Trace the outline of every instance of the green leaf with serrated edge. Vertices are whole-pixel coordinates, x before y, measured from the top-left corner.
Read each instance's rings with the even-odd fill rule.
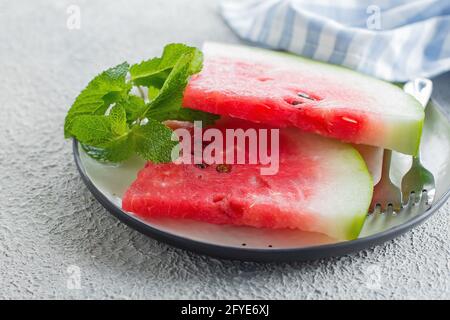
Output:
[[[214,124],[221,116],[197,110],[184,108],[180,108],[180,109],[172,111],[166,112],[156,109],[157,110],[151,109],[146,113],[150,118],[161,121],[170,120],[189,121],[187,122],[201,121],[205,125]]]
[[[101,146],[113,140],[115,136],[111,130],[111,120],[108,116],[92,115],[81,115],[73,119],[71,127],[71,133],[75,136],[77,140],[85,144],[102,147]]]
[[[148,89],[148,97],[150,101],[153,101],[157,96],[159,94],[160,88],[155,87],[153,86],[149,86]]]
[[[154,86],[158,88],[161,88],[170,71],[176,64],[181,57],[186,54],[194,54],[192,62],[191,73],[200,72],[202,60],[202,54],[198,49],[181,44],[170,44],[165,46],[161,57],[151,59],[131,66],[130,70],[131,80],[137,85]]]
[[[145,125],[133,127],[132,133],[135,147],[135,151],[145,159],[153,162],[154,163],[162,163],[171,161],[171,154],[174,147],[178,145],[178,142],[171,139],[173,133],[171,129],[159,122],[151,119]]]
[[[83,115],[78,117],[74,120],[73,129],[75,136],[82,144],[83,148],[89,156],[97,160],[103,161],[118,162],[128,159],[134,152],[133,141],[131,135],[129,135],[128,127],[126,123],[125,112],[120,106],[114,106],[111,110],[109,116],[95,116]]]
[[[116,136],[121,136],[125,134],[128,130],[127,122],[126,113],[125,109],[119,104],[115,104],[111,109],[109,115],[110,120],[111,124],[111,129],[112,133]]]
[[[200,50],[196,49],[193,52],[193,57],[190,64],[190,72],[189,70],[190,75],[192,75],[198,73],[202,70],[203,64],[203,54]]]
[[[115,67],[107,70],[96,76],[78,96],[69,111],[65,119],[64,132],[66,138],[73,136],[72,129],[72,125],[75,118],[81,115],[103,115],[108,108],[110,104],[127,96],[129,91],[131,88],[131,84],[127,83],[125,80],[129,65],[125,62]]]
[[[161,121],[168,120],[174,120],[191,121],[200,120],[205,122],[205,124],[211,124],[219,117],[202,111],[196,111],[188,109],[182,108],[183,93],[188,81],[190,75],[194,72],[200,71],[202,64],[202,55],[200,51],[196,50],[180,57],[176,64],[170,73],[163,86],[157,93],[153,100],[148,105],[148,107],[142,117],[146,117]]]
[[[126,114],[126,118],[128,123],[131,123],[137,119],[142,113],[146,106],[145,102],[141,97],[134,95],[130,95],[125,99],[121,100],[116,103],[116,105],[119,105],[125,110]]]
[[[88,145],[82,144],[82,147],[89,156],[99,161],[108,162],[121,162],[130,158],[134,153],[134,148],[132,136],[133,135],[129,134],[124,136],[110,142],[106,144],[101,148]]]
[[[81,143],[80,144],[82,148],[86,153],[87,155],[96,160],[101,161],[108,161],[105,156],[105,153],[103,148],[95,147],[85,144]]]
[[[98,160],[117,162],[127,159],[135,152],[146,159],[157,163],[170,161],[173,147],[177,145],[176,141],[171,141],[172,131],[158,121],[171,120],[181,120],[186,121],[203,120],[207,125],[215,120],[217,116],[199,111],[181,108],[183,92],[188,82],[189,76],[200,71],[202,67],[203,56],[199,50],[180,44],[173,44],[165,47],[162,57],[149,60],[137,65],[132,66],[130,83],[125,80],[129,67],[126,63],[107,70],[93,79],[77,98],[67,115],[65,125],[65,137],[74,136],[79,140],[88,155]],[[132,85],[145,84],[148,88],[149,103],[145,104],[143,99],[129,93]],[[105,113],[109,107],[115,103],[106,117]],[[144,125],[140,125],[143,119],[149,121]]]
[[[189,75],[190,65],[194,55],[192,54],[186,54],[179,58],[176,64],[167,78],[163,86],[154,100],[149,103],[147,108],[144,113],[143,117],[147,116],[147,112],[151,109],[155,112],[172,112],[181,108],[184,89],[186,87]]]
[[[168,71],[164,71],[154,75],[145,78],[141,78],[134,80],[133,79],[133,84],[136,85],[147,87],[154,87],[160,89],[163,85],[170,72],[171,69],[166,70]]]

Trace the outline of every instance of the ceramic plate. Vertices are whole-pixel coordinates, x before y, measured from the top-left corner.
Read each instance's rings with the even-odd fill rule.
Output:
[[[131,227],[151,237],[180,248],[217,257],[250,261],[280,261],[307,260],[340,255],[371,247],[400,235],[427,219],[443,205],[450,194],[450,125],[448,117],[443,111],[442,99],[438,97],[428,106],[421,147],[423,163],[435,175],[436,185],[436,195],[432,206],[418,205],[410,209],[401,211],[398,215],[391,217],[369,217],[358,239],[350,241],[338,242],[322,234],[288,230],[257,229],[248,227],[222,226],[187,220],[163,219],[159,218],[144,220],[121,209],[121,196],[135,178],[138,170],[144,166],[144,161],[135,158],[120,165],[109,165],[101,164],[87,156],[74,139],[73,148],[75,161],[83,180],[98,201],[115,216]],[[391,168],[391,179],[399,186],[402,177],[411,165],[411,157],[394,152]]]

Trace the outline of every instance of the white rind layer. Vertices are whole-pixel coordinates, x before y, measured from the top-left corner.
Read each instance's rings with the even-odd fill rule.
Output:
[[[359,152],[350,145],[322,137],[314,134],[300,133],[298,147],[308,151],[301,153],[315,159],[318,166],[317,170],[320,175],[316,180],[321,183],[313,188],[318,191],[308,200],[308,208],[299,207],[299,211],[306,211],[312,213],[317,224],[312,231],[322,232],[337,239],[346,240],[357,238],[367,215],[373,192],[373,181],[366,164]],[[291,128],[289,133],[294,137],[299,134],[298,129]]]

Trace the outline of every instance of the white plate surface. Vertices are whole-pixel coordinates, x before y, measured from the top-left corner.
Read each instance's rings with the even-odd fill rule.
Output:
[[[144,220],[146,224],[165,232],[185,238],[218,245],[245,248],[276,249],[301,248],[333,243],[338,241],[321,234],[290,230],[279,230],[259,229],[247,227],[225,226],[214,225],[190,220],[178,220],[165,218]],[[444,196],[450,188],[450,125],[445,116],[435,106],[431,105],[427,107],[423,137],[421,147],[422,157],[424,165],[434,174],[436,182],[436,190],[435,203]],[[121,207],[121,197],[127,188],[135,178],[138,170],[144,166],[144,161],[136,158],[119,165],[104,165],[88,157],[80,148],[81,165],[96,188],[113,203],[119,208]],[[396,217],[369,217],[361,233],[360,238],[368,237],[404,223],[416,216],[423,213],[427,208],[418,206],[408,213],[400,212]],[[394,152],[391,168],[391,178],[395,184],[399,186],[403,175],[409,168],[411,164],[411,157]]]

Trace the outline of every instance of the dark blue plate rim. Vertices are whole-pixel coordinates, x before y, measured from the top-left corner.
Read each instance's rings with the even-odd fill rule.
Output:
[[[269,262],[296,261],[313,260],[328,257],[343,255],[372,247],[397,237],[423,222],[438,210],[447,200],[450,196],[450,189],[428,209],[423,213],[402,224],[376,234],[366,237],[353,240],[329,244],[306,247],[294,248],[266,248],[236,247],[220,245],[191,239],[173,234],[156,228],[127,213],[110,201],[94,184],[87,174],[81,160],[78,147],[78,143],[74,138],[73,143],[73,150],[75,162],[82,179],[90,191],[99,202],[113,215],[121,221],[136,230],[150,237],[176,247],[198,253],[220,258],[245,261]]]
[[[422,223],[440,209],[450,196],[450,189],[427,210],[404,223],[373,235],[358,239],[330,244],[296,248],[268,248],[234,247],[208,243],[179,236],[158,229],[126,213],[109,200],[94,184],[87,175],[80,158],[78,143],[74,138],[73,143],[73,150],[75,162],[82,179],[94,196],[107,210],[121,221],[136,230],[150,237],[176,247],[190,251],[219,258],[246,261],[269,262],[299,261],[310,260],[343,255],[369,248],[393,239]],[[441,113],[443,117],[450,121],[449,103],[450,97],[447,87],[450,77],[450,72],[433,79],[434,87],[433,98],[434,104]]]

